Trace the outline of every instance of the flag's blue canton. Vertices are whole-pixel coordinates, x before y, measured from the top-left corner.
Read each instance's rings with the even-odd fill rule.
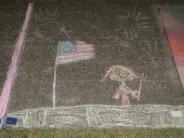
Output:
[[[60,41],[59,43],[58,56],[61,56],[61,54],[70,53],[72,53],[76,51],[75,44],[74,43],[70,41],[66,41],[62,42]]]

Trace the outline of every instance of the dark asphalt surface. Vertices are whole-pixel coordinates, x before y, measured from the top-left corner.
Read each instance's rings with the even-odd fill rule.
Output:
[[[8,69],[9,63],[10,65],[12,55],[16,41],[17,37],[18,37],[21,26],[24,19],[26,7],[25,5],[5,5],[1,4],[0,7],[0,92],[2,88],[6,77],[6,73]]]
[[[150,7],[117,5],[109,5],[105,4],[99,5],[89,5],[80,4],[76,5],[35,5],[26,42],[25,48],[23,52],[16,81],[12,93],[9,112],[28,108],[32,108],[52,106],[52,88],[54,71],[54,67],[57,49],[57,45],[59,40],[83,41],[94,45],[96,56],[90,60],[77,62],[58,66],[57,71],[56,96],[56,105],[70,105],[95,104],[120,105],[119,101],[112,99],[113,94],[121,83],[108,79],[102,83],[100,81],[104,75],[107,68],[116,65],[122,65],[131,68],[136,72],[141,74],[144,73],[147,79],[143,84],[140,101],[131,99],[131,104],[166,104],[177,105],[184,104],[183,90],[179,80],[178,75],[167,44],[164,40],[164,34],[159,31],[158,24]],[[134,80],[126,83],[129,86],[137,89],[138,82]],[[67,31],[71,38],[67,38],[61,31],[63,28]],[[121,43],[127,41],[127,47]],[[136,17],[142,21],[135,22]],[[136,33],[133,32],[135,27]],[[126,17],[130,15],[134,17]],[[8,64],[3,62],[3,64]]]

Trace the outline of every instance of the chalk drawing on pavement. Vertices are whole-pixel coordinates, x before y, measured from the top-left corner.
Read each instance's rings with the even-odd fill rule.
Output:
[[[74,41],[76,42],[68,41],[59,41],[58,46],[58,48],[56,58],[54,70],[53,88],[53,108],[57,107],[56,106],[56,84],[57,78],[56,80],[57,74],[57,66],[60,65],[67,64],[80,61],[87,60],[91,59],[95,57],[95,52],[94,45],[90,44],[85,43],[87,42],[79,41]]]
[[[117,88],[113,97],[112,98],[119,100],[120,100],[122,105],[131,104],[130,102],[129,95],[132,99],[136,99],[138,102],[140,99],[141,92],[142,86],[142,79],[145,77],[142,75],[138,75],[140,74],[136,73],[132,70],[124,66],[118,65],[114,65],[116,66],[111,66],[106,72],[104,77],[101,81],[103,82],[108,76],[109,79],[117,81],[121,83],[119,87]],[[139,85],[139,89],[137,90],[133,90],[126,85],[126,82],[129,81],[133,80],[134,79],[138,79],[140,80]]]
[[[117,21],[117,30],[121,30],[127,35],[128,39],[133,40],[137,38],[139,34],[139,31],[142,30],[148,29],[152,27],[148,21],[149,21],[149,17],[148,16],[144,16],[141,11],[139,11],[136,9],[131,9],[133,10],[128,9],[126,12],[126,15],[117,15],[116,19]]]
[[[151,128],[180,127],[184,128],[184,118],[180,115],[184,113],[184,106],[162,105],[153,105],[147,104],[145,105],[120,105],[122,106],[114,105],[88,105],[66,106],[58,106],[54,109],[50,107],[39,108],[27,109],[10,113],[7,115],[17,118],[17,122],[16,125],[11,127],[34,128],[42,128],[40,127],[49,128],[54,128],[77,127],[81,128],[92,127],[98,128],[121,127],[146,127]]]
[[[78,61],[83,60],[87,60],[95,57],[95,55],[94,46],[92,44],[88,44],[82,41],[70,42],[72,41],[60,41],[58,45],[58,49],[57,53],[56,64],[64,64]]]

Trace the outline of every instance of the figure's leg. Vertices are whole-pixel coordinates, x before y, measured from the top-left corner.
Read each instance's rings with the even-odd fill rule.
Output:
[[[123,81],[120,86],[119,88],[121,91],[121,104],[124,105],[129,105],[130,103],[129,97],[128,94],[129,92],[126,85],[124,81]]]
[[[119,100],[120,100],[121,104],[124,105],[129,105],[130,103],[130,101],[128,95],[128,90],[126,86],[125,82],[122,82],[120,86],[119,85],[119,89],[118,87],[115,93],[112,98]]]
[[[116,99],[120,99],[120,97],[122,94],[125,88],[125,82],[122,82],[120,86],[116,89],[115,93],[112,98]]]
[[[127,91],[124,91],[121,96],[121,104],[124,105],[129,105],[130,103],[129,97],[128,96],[126,92]]]

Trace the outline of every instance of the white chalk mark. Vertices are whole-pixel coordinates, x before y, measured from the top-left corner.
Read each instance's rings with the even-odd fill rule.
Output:
[[[44,110],[44,120],[43,125],[44,127],[47,123],[47,110]]]
[[[56,56],[54,68],[54,72],[53,85],[53,96],[52,94],[53,108],[57,107],[56,106],[56,85],[57,81],[56,83],[57,79],[56,76],[57,78],[57,62],[56,64],[57,58],[57,54],[56,52]],[[58,46],[57,50],[58,52],[58,48],[59,48]]]
[[[141,12],[139,12],[136,16],[135,18],[137,22],[137,18],[138,20],[141,15]]]
[[[132,10],[133,13],[132,14],[133,17],[136,16],[136,9]]]
[[[87,107],[86,110],[86,118],[88,125],[88,127],[94,127],[100,124],[99,119],[99,117],[98,113],[97,113],[95,108],[91,107]]]
[[[171,111],[172,118],[173,117],[183,117],[183,115],[182,111]]]
[[[144,40],[144,44],[146,44],[147,48],[146,53],[145,51],[145,55],[144,53],[140,58],[139,56],[139,60],[141,60],[146,57],[149,57],[151,61],[151,63],[153,63],[156,69],[158,68],[158,64],[155,59],[153,55],[154,55],[157,50],[158,46],[158,44],[154,37],[150,37],[152,38],[152,41]]]
[[[128,17],[129,16],[131,16],[129,12],[129,10],[127,10]]]
[[[133,28],[136,39],[138,36],[138,35],[135,28]]]
[[[57,68],[56,59],[55,61],[54,69],[54,73],[53,86],[53,98],[52,96],[53,100],[53,108],[57,107],[56,106],[56,80],[57,72]],[[56,57],[57,57],[57,56],[56,55]]]
[[[92,124],[91,124],[89,112],[90,112],[90,107],[88,108],[86,108],[86,119],[89,127],[92,127]]]
[[[120,106],[116,105],[89,105],[67,106],[58,106],[54,109],[50,107],[27,109],[8,114],[8,116],[15,116],[18,120],[16,127],[29,128],[39,128],[44,126],[46,128],[50,128],[54,127],[58,128],[69,127],[88,127],[105,128],[118,126],[133,127],[146,127],[150,128],[171,127],[180,127],[184,128],[184,120],[182,116],[184,111],[184,106],[180,105],[181,106],[165,105],[153,105],[148,104],[144,105],[124,105]],[[47,121],[41,121],[45,116],[45,109],[46,111]],[[173,112],[172,114],[177,117],[172,117],[171,112]],[[40,123],[36,123],[37,120]]]
[[[26,116],[22,119],[23,121],[23,127],[27,128],[28,126],[28,114],[29,114],[27,110],[26,111],[23,115],[24,116]]]
[[[141,17],[135,21],[138,22],[142,20],[146,20],[150,18],[147,17]]]
[[[124,16],[118,15],[117,18],[121,19],[125,19],[129,17],[130,16]]]
[[[145,29],[150,28],[148,25],[149,25],[148,18],[149,20],[149,17],[143,16],[141,12],[139,12],[135,9],[132,10],[132,11],[128,9],[126,12],[127,12],[127,15],[125,16],[118,15],[117,18],[117,28],[118,28],[117,30],[123,31],[128,33],[127,38],[129,40],[133,40],[137,38],[139,34],[139,32]]]
[[[131,38],[130,36],[131,40],[133,40],[135,35],[134,34],[132,31],[134,29],[132,28],[129,29],[130,34]]]
[[[64,34],[67,38],[68,39],[69,39],[70,41],[71,37],[66,29],[66,26],[63,24],[61,27],[57,22],[56,25],[57,26],[59,31],[57,32],[56,36],[58,36],[60,34]]]

